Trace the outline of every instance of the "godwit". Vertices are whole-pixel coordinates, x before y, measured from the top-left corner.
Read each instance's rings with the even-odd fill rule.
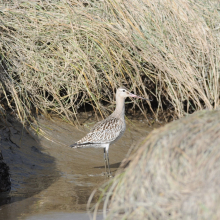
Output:
[[[108,165],[108,171],[109,171],[108,175],[111,176],[111,173],[109,163],[109,157],[108,153],[110,144],[111,144],[120,138],[123,134],[126,128],[125,119],[124,120],[125,108],[125,99],[128,97],[139,98],[147,100],[149,100],[136,95],[131,93],[126,89],[121,87],[117,89],[116,96],[116,107],[114,112],[109,116],[105,119],[97,123],[86,136],[81,139],[72,145],[70,145],[70,147],[75,148],[82,148],[91,147],[100,148],[104,148],[105,171],[107,174],[106,169],[106,165]],[[107,156],[107,161],[106,158],[106,154]]]

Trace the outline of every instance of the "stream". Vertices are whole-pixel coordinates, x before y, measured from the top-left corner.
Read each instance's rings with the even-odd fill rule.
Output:
[[[32,127],[25,129],[20,122],[13,119],[8,120],[8,126],[1,124],[0,131],[0,146],[4,160],[10,168],[12,187],[10,193],[1,194],[0,199],[0,220],[45,220],[54,219],[83,220],[90,219],[86,211],[87,202],[89,197],[93,190],[109,179],[103,174],[105,170],[103,155],[103,149],[88,148],[82,149],[74,149],[67,147],[83,137],[96,122],[93,117],[84,114],[81,118],[81,121],[84,126],[77,127],[67,123],[62,120],[57,118],[47,119],[42,116],[38,118],[37,122]],[[109,154],[111,171],[114,176],[121,162],[127,155],[131,146],[135,146],[139,142],[145,138],[149,132],[160,125],[149,126],[146,119],[127,119],[127,128],[125,133],[120,140],[110,146]],[[98,200],[98,194],[92,201],[92,205]],[[97,219],[102,219],[101,211]]]

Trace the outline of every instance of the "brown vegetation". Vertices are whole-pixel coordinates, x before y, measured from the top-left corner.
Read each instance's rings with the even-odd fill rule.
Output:
[[[145,105],[141,102],[134,102],[143,113],[151,111],[157,119],[158,112],[164,109],[171,109],[178,118],[187,113],[204,108],[215,109],[219,104],[219,62],[220,58],[219,41],[219,26],[220,20],[218,0],[203,1],[199,0],[189,1],[185,0],[169,1],[144,1],[135,0],[117,1],[79,1],[75,0],[65,1],[32,1],[28,0],[18,1],[9,1],[0,1],[0,55],[4,69],[1,73],[0,85],[4,91],[4,98],[9,108],[15,109],[21,120],[26,119],[34,113],[55,113],[69,121],[77,118],[77,113],[87,104],[91,105],[96,112],[103,114],[112,109],[113,97],[113,92],[119,85],[123,85],[142,96],[154,98],[153,106]],[[5,108],[2,104],[1,108]]]
[[[182,219],[210,219],[215,220],[220,219],[220,212],[219,208],[220,196],[220,192],[219,188],[220,182],[220,153],[219,149],[220,143],[220,111],[200,111],[189,116],[170,123],[150,133],[143,144],[134,155],[128,167],[121,173],[117,175],[100,189],[101,195],[99,202],[94,208],[97,211],[101,202],[104,201],[103,211],[105,219],[144,219],[148,220],[163,219],[177,220]]]

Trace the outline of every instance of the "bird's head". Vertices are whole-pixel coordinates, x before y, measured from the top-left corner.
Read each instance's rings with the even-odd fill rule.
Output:
[[[116,97],[124,98],[124,99],[128,97],[138,98],[151,101],[151,100],[138,96],[130,92],[125,88],[121,87],[120,86],[117,90],[116,95]]]

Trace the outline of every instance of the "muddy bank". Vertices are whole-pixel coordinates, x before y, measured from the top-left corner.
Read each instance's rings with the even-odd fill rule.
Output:
[[[101,184],[108,180],[103,174],[104,170],[103,150],[91,148],[85,149],[71,149],[68,146],[85,135],[88,130],[96,123],[91,116],[85,115],[80,118],[83,125],[77,128],[56,118],[49,120],[43,117],[38,118],[37,122],[33,124],[26,130],[20,123],[15,120],[10,119],[10,125],[3,127],[0,131],[2,135],[1,144],[2,153],[6,162],[10,168],[10,173],[12,181],[12,189],[8,196],[0,199],[1,204],[0,215],[0,219],[13,220],[17,218],[24,219],[48,213],[59,212],[63,215],[70,212],[85,212],[88,199],[92,191]],[[124,135],[120,140],[110,147],[109,153],[111,170],[114,175],[121,162],[128,153],[131,146],[134,145],[146,136],[154,127],[149,127],[146,120],[142,119],[136,120],[129,120],[127,124],[127,129]],[[97,197],[91,202],[94,203],[97,201]],[[157,124],[155,127],[161,126]]]
[[[29,131],[24,128],[18,121],[9,118],[7,124],[1,123],[0,136],[0,145],[4,161],[10,168],[11,185],[11,189],[10,193],[6,194],[1,194],[0,201],[0,219],[16,219],[22,209],[28,206],[28,204],[25,200],[37,194],[44,189],[48,188],[59,176],[56,167],[54,160],[51,156],[47,155],[42,152],[42,148],[37,140],[30,135]],[[13,206],[13,212],[8,208],[7,204],[15,203],[19,206]],[[25,201],[23,204],[18,202]]]
[[[5,192],[9,192],[11,188],[11,184],[9,172],[9,168],[4,161],[3,158],[1,150],[0,151],[0,193]]]

